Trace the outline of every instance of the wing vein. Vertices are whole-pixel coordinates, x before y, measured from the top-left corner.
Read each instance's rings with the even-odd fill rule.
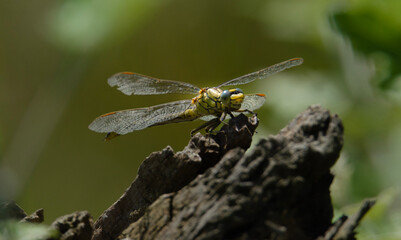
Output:
[[[178,117],[186,110],[195,106],[191,104],[191,100],[182,100],[158,105],[146,108],[141,108],[124,110],[102,115],[94,120],[89,126],[90,129],[96,132],[108,133],[113,132],[123,135],[133,131],[140,130],[151,126],[164,124],[172,122],[173,119],[179,118],[177,121],[189,121],[183,118]]]
[[[302,58],[294,58],[271,66],[261,70],[251,73],[245,75],[228,81],[219,85],[218,87],[234,85],[241,85],[246,84],[259,79],[263,79],[269,76],[282,71],[289,68],[302,64],[303,60]]]
[[[151,77],[135,73],[127,72],[122,72],[114,75],[108,79],[108,84],[112,87],[117,86],[117,89],[127,95],[144,95],[165,94],[172,93],[191,94],[195,94],[199,92],[199,88],[191,84],[183,82],[168,80],[164,80]]]

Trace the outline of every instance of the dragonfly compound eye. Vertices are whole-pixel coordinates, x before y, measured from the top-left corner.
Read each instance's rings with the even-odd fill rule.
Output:
[[[242,93],[244,92],[239,88],[236,88],[235,90],[235,94]]]
[[[225,90],[221,93],[220,98],[221,102],[224,104],[228,103],[230,99],[231,92],[229,90]]]

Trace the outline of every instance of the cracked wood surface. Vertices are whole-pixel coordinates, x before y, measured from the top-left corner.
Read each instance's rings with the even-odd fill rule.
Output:
[[[130,186],[120,198],[99,217],[94,226],[94,231],[93,240],[108,240],[115,239],[130,224],[138,220],[144,213],[145,209],[161,195],[165,193],[175,192],[185,186],[199,174],[203,173],[207,169],[216,164],[227,151],[235,147],[246,149],[250,146],[253,134],[258,124],[258,120],[256,115],[249,118],[242,114],[237,117],[230,120],[228,125],[224,125],[221,131],[215,135],[211,135],[203,136],[199,133],[193,137],[183,151],[178,152],[174,154],[173,149],[169,146],[159,152],[155,152],[145,159],[139,168],[137,176]]]
[[[219,162],[179,191],[163,195],[149,206],[142,217],[127,228],[119,238],[140,239],[313,239],[324,234],[330,226],[333,213],[329,189],[333,176],[330,172],[330,168],[338,158],[343,142],[343,128],[339,118],[318,106],[312,106],[302,113],[278,134],[262,140],[246,155],[244,149],[236,148],[227,152]]]
[[[159,152],[154,152],[143,162],[133,183],[115,203],[101,215],[94,226],[90,214],[86,211],[76,212],[58,218],[49,228],[51,233],[58,232],[57,236],[51,235],[47,240],[66,239],[88,240],[123,239],[283,239],[349,240],[356,239],[355,230],[362,218],[374,204],[375,200],[366,200],[358,212],[351,217],[343,216],[332,223],[333,212],[329,188],[334,176],[330,172],[331,166],[336,162],[343,144],[343,128],[340,119],[319,106],[311,106],[292,121],[276,135],[261,140],[246,154],[259,121],[256,116],[248,118],[243,115],[234,118],[215,135],[202,136],[200,133],[193,137],[183,151],[175,153],[168,147]],[[38,210],[29,216],[14,202],[0,204],[0,220],[11,219],[35,223],[43,221],[43,209]]]

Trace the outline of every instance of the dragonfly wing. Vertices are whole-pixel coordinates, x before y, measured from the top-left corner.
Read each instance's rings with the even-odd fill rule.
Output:
[[[239,85],[246,84],[253,81],[260,79],[263,79],[269,76],[282,71],[289,68],[299,65],[303,63],[303,59],[301,58],[294,58],[271,66],[261,70],[251,73],[245,75],[231,80],[224,83],[218,86],[219,87],[233,85]]]
[[[96,132],[107,133],[113,132],[122,135],[129,133],[136,130],[140,130],[152,126],[165,124],[175,122],[188,121],[193,119],[184,119],[179,116],[186,110],[195,106],[191,104],[191,100],[183,100],[163,104],[150,107],[125,110],[105,114],[97,118],[89,125],[89,129]]]
[[[122,72],[114,75],[108,79],[108,84],[113,87],[117,86],[120,91],[127,95],[147,95],[162,94],[173,93],[194,94],[198,93],[200,89],[192,84],[182,82],[167,80],[163,80],[139,74],[130,72]]]
[[[199,118],[200,119],[204,121],[209,121],[215,118],[218,118],[216,116],[212,115],[206,115]]]
[[[266,99],[264,94],[248,94],[250,95],[245,95],[245,97],[243,102],[241,105],[240,111],[242,110],[246,110],[253,111],[260,108],[264,103]]]

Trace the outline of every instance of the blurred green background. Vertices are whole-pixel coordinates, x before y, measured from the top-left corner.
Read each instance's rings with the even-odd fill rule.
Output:
[[[189,82],[201,87],[214,86],[222,82],[294,57],[304,57],[304,64],[264,80],[240,87],[247,92],[267,93],[267,102],[258,112],[261,121],[256,139],[276,133],[300,112],[312,104],[320,104],[342,117],[345,128],[345,146],[340,159],[334,169],[336,177],[332,192],[337,214],[352,214],[365,197],[378,197],[378,204],[366,218],[360,232],[361,239],[401,239],[401,211],[400,187],[401,179],[401,83],[399,75],[401,71],[401,2],[397,0],[378,1],[372,0],[307,0],[303,1],[257,0],[246,1],[234,0],[163,0],[123,0],[15,1],[0,0],[0,200],[15,199],[28,213],[43,207],[47,224],[57,217],[78,210],[88,210],[96,218],[120,196],[134,178],[140,162],[151,153],[170,145],[178,152],[188,143],[190,131],[201,122],[182,123],[150,128],[117,138],[108,143],[102,141],[103,135],[92,132],[86,127],[98,115],[111,111],[145,106],[194,97],[189,95],[127,96],[107,85],[107,78],[118,71],[132,71],[161,78]]]

